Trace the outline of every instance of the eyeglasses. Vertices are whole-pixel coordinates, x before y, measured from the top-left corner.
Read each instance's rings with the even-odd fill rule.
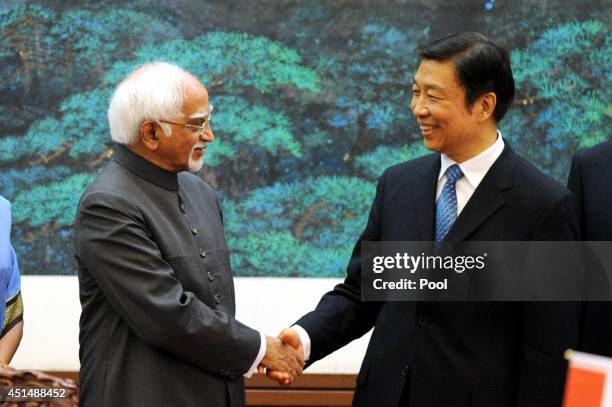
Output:
[[[183,126],[199,132],[207,130],[212,130],[211,125],[213,107],[211,104],[205,117],[199,118],[193,123],[179,123],[160,119],[159,122]]]

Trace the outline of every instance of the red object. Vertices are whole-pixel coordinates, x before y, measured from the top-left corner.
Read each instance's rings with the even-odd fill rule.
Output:
[[[563,407],[602,407],[604,391],[604,386],[607,373],[571,366],[568,372]]]

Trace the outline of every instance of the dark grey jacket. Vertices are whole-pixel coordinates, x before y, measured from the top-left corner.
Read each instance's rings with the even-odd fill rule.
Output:
[[[242,376],[254,361],[260,346],[260,334],[235,320],[235,300],[229,255],[224,235],[220,208],[214,193],[206,183],[192,174],[166,172],[121,146],[116,146],[115,155],[81,198],[75,224],[75,256],[78,263],[79,285],[82,312],[80,322],[81,406],[244,406],[244,386]]]

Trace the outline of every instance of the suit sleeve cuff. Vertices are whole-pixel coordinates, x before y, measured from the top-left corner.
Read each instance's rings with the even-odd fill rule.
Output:
[[[266,341],[265,337],[262,333],[258,333],[260,334],[260,346],[259,351],[253,363],[250,368],[247,372],[242,375],[245,377],[250,378],[257,370],[257,368],[260,363],[264,357],[266,352]]]
[[[311,343],[309,335],[306,331],[305,329],[298,325],[293,325],[291,328],[295,330],[297,333],[301,341],[302,346],[304,351],[304,359],[305,361],[309,360],[310,356],[311,348]]]

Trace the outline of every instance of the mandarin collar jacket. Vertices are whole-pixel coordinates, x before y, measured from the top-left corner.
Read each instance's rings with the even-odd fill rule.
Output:
[[[201,178],[186,172],[172,173],[159,168],[122,146],[114,146],[114,156],[82,196],[75,221],[75,255],[78,265],[79,289],[82,308],[80,323],[81,401],[86,406],[244,406],[243,375],[254,361],[260,346],[260,333],[236,321],[233,279],[219,204],[212,189]]]

